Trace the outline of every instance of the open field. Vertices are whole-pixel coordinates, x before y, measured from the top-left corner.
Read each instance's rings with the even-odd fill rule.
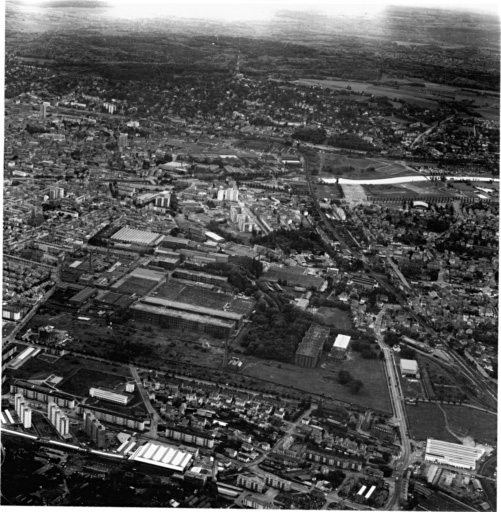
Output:
[[[467,437],[472,437],[475,441],[492,445],[497,443],[497,416],[477,410],[466,407],[442,404],[428,403],[420,403],[416,406],[407,406],[407,414],[409,419],[411,435],[418,440],[430,437],[445,441],[458,442],[457,438],[450,433],[452,432],[460,438]],[[447,424],[450,430],[447,430]]]
[[[127,377],[131,377],[128,369],[122,366],[116,365],[112,363],[108,363],[81,358],[67,354],[59,358],[52,364],[38,357],[31,358],[12,374],[17,378],[35,380],[43,380],[53,374],[60,377],[67,378],[81,370],[87,372],[95,372],[105,376],[113,373],[113,378],[123,380]]]
[[[477,410],[464,407],[443,404],[441,407],[446,412],[448,421],[451,429],[457,434],[461,436],[471,436],[478,442],[493,445],[497,444],[497,416]]]
[[[350,330],[354,329],[349,312],[336,308],[325,307],[321,307],[317,309],[317,314],[321,316],[329,326],[333,326],[341,330]]]
[[[327,178],[340,177],[352,179],[373,179],[397,177],[406,175],[419,174],[410,167],[403,163],[392,160],[386,160],[377,158],[363,157],[354,157],[347,155],[326,152],[321,154],[321,159],[323,164],[322,171],[319,176],[323,178]]]
[[[194,332],[171,328],[162,328],[158,326],[136,322],[132,320],[122,325],[115,325],[110,330],[106,321],[99,318],[93,318],[88,322],[79,321],[76,316],[68,312],[60,312],[53,316],[45,315],[35,315],[26,326],[35,330],[39,326],[52,325],[57,329],[66,330],[72,335],[73,339],[65,344],[67,349],[86,353],[107,359],[113,359],[113,353],[124,349],[126,339],[134,350],[133,363],[160,367],[167,362],[181,364],[196,364],[212,368],[220,367],[223,357],[224,341]],[[240,303],[236,302],[235,307]]]
[[[303,368],[290,364],[274,362],[246,356],[240,357],[244,363],[241,373],[251,377],[256,377],[280,385],[308,393],[316,394],[326,398],[384,411],[391,412],[391,407],[383,365],[380,360],[363,359],[357,354],[351,354],[350,359],[335,363],[327,355],[323,357],[319,366],[314,369]],[[362,389],[358,394],[354,394],[346,387],[337,382],[338,375],[341,370],[348,371],[354,379],[360,379],[364,385]]]
[[[442,412],[435,403],[419,403],[418,405],[412,406],[406,406],[406,410],[410,425],[409,432],[412,438],[418,440],[425,440],[429,437],[448,442],[459,442],[456,438],[446,430],[445,418]]]
[[[347,80],[334,80],[300,79],[292,83],[300,85],[321,87],[336,90],[342,89],[347,90],[349,86],[354,93],[362,93],[379,97],[385,97],[391,100],[402,100],[408,103],[424,107],[437,107],[439,101],[446,100],[455,101],[459,104],[465,99],[473,101],[472,108],[487,119],[499,119],[499,96],[483,95],[479,92],[470,91],[466,92],[459,87],[455,87],[429,82],[424,82],[422,87],[412,86],[409,82],[399,84],[398,88],[385,85],[373,85],[372,83]]]

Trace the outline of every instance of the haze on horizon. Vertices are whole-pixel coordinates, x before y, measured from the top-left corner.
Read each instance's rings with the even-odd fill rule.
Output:
[[[500,16],[500,3],[496,0],[480,0],[473,3],[462,0],[441,0],[439,4],[434,0],[354,0],[348,1],[306,0],[216,0],[212,1],[200,0],[186,0],[179,2],[156,0],[101,0],[89,2],[77,0],[73,3],[88,7],[102,7],[106,14],[116,18],[131,19],[151,18],[152,16],[194,19],[205,19],[227,21],[269,21],[280,11],[292,11],[325,15],[330,17],[347,16],[368,17],[380,15],[389,7],[408,7],[476,12]],[[25,0],[21,2],[27,11],[47,6],[56,7],[58,3],[67,6],[74,0]]]

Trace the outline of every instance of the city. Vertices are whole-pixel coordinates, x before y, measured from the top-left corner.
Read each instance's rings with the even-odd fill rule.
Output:
[[[101,1],[6,2],[4,135],[1,462],[1,505],[360,510],[496,511],[497,484],[498,295],[499,277],[499,19],[496,14],[466,10],[439,10],[388,5],[375,13],[324,16],[293,9],[251,23],[124,14]],[[365,32],[359,25],[373,17]]]

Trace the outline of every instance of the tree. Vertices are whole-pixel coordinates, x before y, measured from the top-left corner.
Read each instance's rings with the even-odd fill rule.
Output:
[[[350,373],[348,371],[342,370],[339,373],[338,378],[338,382],[343,385],[345,385],[352,381],[352,377]]]
[[[348,384],[348,386],[350,390],[353,394],[358,394],[362,388],[363,386],[363,382],[357,379],[353,380],[351,380]]]

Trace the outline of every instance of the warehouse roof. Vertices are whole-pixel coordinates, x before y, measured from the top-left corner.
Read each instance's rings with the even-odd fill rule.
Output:
[[[136,450],[130,458],[132,460],[170,469],[178,471],[184,472],[193,457],[191,453],[184,451],[172,446],[164,445],[152,442],[148,442]]]
[[[428,460],[433,459],[443,463],[459,466],[466,468],[475,468],[476,461],[483,455],[483,451],[478,448],[470,447],[454,443],[451,443],[428,438],[426,448],[426,457]]]
[[[166,313],[170,317],[180,318],[185,320],[189,320],[200,323],[223,327],[234,327],[234,321],[215,318],[213,316],[200,314],[177,310],[143,303],[139,302],[131,307],[132,310],[143,311],[158,314]]]
[[[208,315],[228,320],[239,321],[241,320],[243,315],[236,313],[198,306],[156,297],[146,296],[140,301],[145,304],[156,306],[162,308],[177,309],[183,311],[196,313],[200,315]]]
[[[144,245],[157,245],[163,240],[164,236],[158,233],[156,233],[124,227],[114,234],[111,238],[113,240]]]

